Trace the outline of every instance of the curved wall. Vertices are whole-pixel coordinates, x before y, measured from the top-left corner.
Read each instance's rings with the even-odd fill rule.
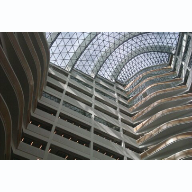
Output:
[[[178,159],[178,154],[183,154],[187,147],[191,147],[190,143],[191,139],[184,139],[174,143],[174,138],[192,130],[190,126],[192,114],[191,100],[192,96],[190,88],[192,80],[192,70],[187,66],[192,52],[191,42],[186,52],[186,43],[182,42],[182,51],[178,50],[171,60],[168,68],[163,64],[153,68],[149,68],[141,71],[130,80],[124,89],[119,83],[112,84],[103,79],[95,78],[91,78],[75,70],[68,72],[60,68],[49,63],[50,54],[47,42],[43,33],[0,33],[0,81],[4,83],[0,87],[0,103],[2,107],[0,109],[0,123],[1,127],[0,132],[1,136],[0,141],[0,159],[7,159],[112,159]],[[192,34],[186,32],[185,39]],[[171,145],[165,142],[170,141]],[[167,114],[164,118],[165,111]],[[162,143],[163,147],[159,147]]]
[[[26,128],[30,121],[30,116],[32,111],[36,109],[38,99],[41,95],[43,88],[46,82],[49,60],[49,54],[48,45],[45,37],[43,33],[4,33],[0,33],[0,69],[1,73],[0,78],[0,82],[3,82],[0,87],[1,101],[6,107],[0,107],[1,120],[1,124],[3,124],[4,132],[1,130],[3,134],[5,139],[0,140],[0,145],[6,144],[4,155],[1,155],[2,160],[4,156],[4,158],[9,159],[11,150],[17,149],[19,142],[20,142],[22,133]],[[8,117],[10,117],[10,123],[6,123]],[[4,117],[5,112],[10,116],[6,115],[7,118]],[[34,40],[36,44],[34,47]]]

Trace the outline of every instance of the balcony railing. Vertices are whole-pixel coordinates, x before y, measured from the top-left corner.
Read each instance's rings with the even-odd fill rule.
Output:
[[[192,149],[188,149],[181,151],[164,159],[162,160],[180,160],[190,157],[192,157]]]
[[[132,117],[132,120],[135,121],[135,120],[151,110],[155,107],[166,102],[174,101],[186,98],[188,98],[192,97],[192,93],[188,93],[190,94],[186,94],[173,97],[169,97],[164,99],[159,100],[154,103],[153,103],[141,111],[136,114],[136,115]]]
[[[173,87],[182,82],[182,79],[178,78],[171,80],[161,83],[163,82],[152,84],[154,85],[151,85],[146,88],[139,93],[134,96],[128,100],[128,104],[130,104],[132,106],[143,99],[144,98],[146,97],[143,95],[147,95],[146,96],[156,91],[161,90],[167,88],[167,86],[169,86]]]
[[[159,118],[173,112],[176,112],[185,110],[192,109],[192,104],[187,105],[179,106],[175,107],[166,109],[159,112],[154,115],[138,125],[138,126],[135,127],[134,130],[136,132],[141,129],[145,127],[153,122]]]
[[[131,112],[133,111],[148,100],[151,99],[151,98],[161,94],[170,92],[175,91],[182,89],[186,89],[188,87],[185,85],[181,85],[183,86],[179,86],[165,89],[157,91],[147,96],[128,110],[132,111]]]
[[[153,137],[167,129],[174,126],[178,125],[192,122],[192,116],[188,117],[182,118],[179,119],[170,121],[162,125],[146,134],[137,140],[137,143],[140,145]]]
[[[127,93],[128,97],[130,95],[132,95],[136,94],[142,90],[146,87],[156,82],[168,81],[168,80],[172,79],[177,75],[176,72],[171,72],[167,73],[154,76],[153,74],[151,77],[149,77],[138,84],[133,88],[129,91]]]
[[[170,66],[166,67],[167,64],[161,64],[163,65],[159,65],[148,67],[142,70],[137,73],[131,78],[127,81],[128,85],[124,87],[126,88],[123,89],[127,90],[125,89],[130,89],[135,86],[138,82],[137,81],[141,79],[143,78],[141,77],[143,77],[149,73],[156,71],[161,70],[165,68],[170,68],[168,67]]]
[[[164,148],[171,144],[171,143],[176,142],[183,139],[191,138],[192,136],[192,132],[186,132],[188,133],[183,133],[176,136],[170,138],[165,141],[161,142],[163,143],[158,144],[155,146],[149,149],[141,154],[141,159],[143,159],[153,154],[158,151],[159,151]]]

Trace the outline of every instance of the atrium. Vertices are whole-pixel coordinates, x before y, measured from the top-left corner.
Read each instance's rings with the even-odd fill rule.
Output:
[[[49,32],[43,33],[31,32],[1,33],[0,32],[0,81],[5,83],[0,87],[0,121],[1,125],[0,136],[0,159],[25,160],[143,160],[152,159],[165,160],[192,159],[192,85],[192,33],[186,32],[82,32]]]
[[[130,33],[46,33],[46,37],[48,41],[50,49],[50,62],[70,72],[74,68],[94,78],[98,76],[105,78],[113,82],[118,82],[124,84],[128,81],[128,79],[144,68],[161,64],[168,62],[170,56],[176,51],[176,47],[180,33],[147,33],[134,32]]]

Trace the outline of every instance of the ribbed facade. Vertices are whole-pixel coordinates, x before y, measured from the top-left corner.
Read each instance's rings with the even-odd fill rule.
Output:
[[[1,132],[2,142],[0,153],[2,159],[45,159],[52,160],[56,159],[79,160],[94,160],[101,159],[105,160],[174,159],[191,159],[192,143],[191,137],[192,133],[192,94],[191,90],[192,76],[191,63],[192,43],[187,41],[191,36],[190,32],[180,36],[176,52],[169,60],[169,64],[165,63],[159,65],[146,68],[137,73],[124,85],[118,83],[114,83],[102,78],[97,77],[93,78],[75,69],[71,71],[67,71],[49,62],[49,48],[45,37],[43,33],[0,33],[0,61],[1,73],[0,77],[2,84],[0,92],[1,93],[0,102]]]
[[[1,84],[0,88],[1,98],[0,118],[1,122],[1,135],[2,139],[1,152],[1,159],[10,159],[17,150],[21,140],[22,134],[26,132],[30,119],[31,114],[35,111],[38,101],[42,94],[43,89],[47,78],[48,67],[49,61],[49,51],[48,47],[47,42],[43,33],[0,33],[0,79]],[[21,152],[20,151],[22,157],[22,150]]]

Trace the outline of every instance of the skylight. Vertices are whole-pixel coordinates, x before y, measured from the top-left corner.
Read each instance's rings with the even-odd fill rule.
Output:
[[[119,81],[124,83],[136,73],[140,70],[147,67],[167,63],[170,55],[174,53],[178,41],[179,33],[171,32],[156,32],[152,33],[146,32],[109,32],[94,33],[80,32],[67,32],[63,33],[45,33],[50,47],[50,52],[51,56],[50,61],[55,64],[68,71],[75,69],[79,70],[94,78],[98,75],[111,81]]]

